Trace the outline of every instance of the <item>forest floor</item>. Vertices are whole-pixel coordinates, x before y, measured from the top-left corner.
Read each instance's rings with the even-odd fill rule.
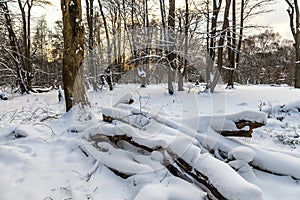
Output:
[[[227,199],[260,199],[268,200],[279,199],[297,200],[300,195],[300,124],[300,90],[285,86],[260,85],[256,86],[238,86],[231,90],[225,90],[223,85],[218,85],[214,94],[198,93],[202,88],[185,86],[186,91],[176,93],[172,96],[168,95],[166,85],[150,85],[145,88],[141,88],[137,85],[129,85],[116,85],[114,91],[89,92],[89,97],[92,107],[90,111],[79,116],[80,120],[75,122],[72,112],[64,114],[64,104],[58,101],[57,90],[47,93],[31,94],[19,96],[9,96],[9,100],[0,102],[0,200],[7,200],[16,199],[20,200],[101,199],[117,200],[178,199],[206,199],[206,192],[193,183],[189,183],[172,175],[161,165],[162,155],[158,152],[153,152],[147,157],[138,156],[136,152],[129,154],[103,142],[98,147],[105,153],[101,154],[95,153],[94,149],[88,147],[92,144],[86,141],[96,133],[103,132],[114,135],[119,131],[128,134],[149,134],[144,136],[144,141],[135,140],[147,146],[168,144],[173,152],[179,152],[179,145],[185,145],[186,139],[178,140],[178,132],[174,133],[177,138],[172,135],[176,127],[196,127],[195,135],[209,131],[203,127],[216,122],[201,123],[204,116],[224,116],[244,111],[242,115],[246,117],[253,111],[260,111],[267,116],[266,125],[254,130],[251,138],[235,137],[216,137],[212,149],[232,148],[225,159],[217,153],[205,152],[204,148],[198,151],[207,154],[222,161],[223,165],[219,165],[218,161],[208,162],[208,169],[212,169],[211,182]],[[102,121],[102,113],[108,108],[115,107],[129,96],[134,99],[133,105],[136,110],[131,113],[139,113],[143,116],[149,114],[148,121],[143,118],[139,118],[138,127],[129,127],[123,122],[108,124]],[[122,116],[130,108],[123,106],[113,110],[113,114]],[[133,175],[127,178],[122,178],[114,173],[111,169],[115,169]],[[202,146],[206,147],[203,141],[211,141],[210,135],[206,135],[204,140],[198,139]],[[236,161],[245,161],[236,158],[246,156],[250,164]],[[158,123],[150,122],[149,118],[163,120]],[[246,150],[236,149],[237,145],[245,146]],[[203,167],[194,166],[197,169],[205,171]],[[193,138],[188,142],[196,145]],[[190,159],[196,160],[203,159],[199,157]],[[181,152],[183,157],[187,156],[185,152]],[[221,173],[228,171],[227,176]],[[154,140],[148,143],[145,140]],[[234,185],[225,185],[229,182]],[[92,116],[89,121],[87,116]],[[222,178],[218,177],[218,172]]]

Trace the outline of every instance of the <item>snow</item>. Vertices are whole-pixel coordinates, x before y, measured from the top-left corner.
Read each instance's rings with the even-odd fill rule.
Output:
[[[235,148],[230,152],[228,157],[231,157],[231,154],[233,158],[237,160],[242,160],[248,162],[248,163],[252,161],[255,156],[255,151],[247,147],[237,147]]]
[[[165,179],[160,183],[154,184],[153,184],[146,186],[143,188],[141,190],[138,194],[134,199],[135,200],[158,200],[156,199],[165,200],[173,199],[176,200],[200,200],[205,198],[205,193],[201,191],[182,180],[178,178],[173,177],[169,177]],[[181,189],[184,188],[184,190]]]
[[[64,104],[58,101],[58,91],[46,93],[17,96],[12,94],[7,101],[0,101],[0,200],[21,199],[30,199],[34,200],[45,199],[133,199],[137,200],[160,199],[206,199],[206,192],[195,183],[190,183],[170,174],[165,166],[166,161],[176,166],[170,155],[175,154],[193,167],[193,170],[207,175],[210,182],[226,199],[261,199],[265,200],[280,199],[297,200],[300,195],[300,137],[300,113],[299,90],[284,86],[275,87],[266,85],[254,86],[236,86],[236,90],[225,90],[223,85],[217,86],[215,93],[209,94],[205,93],[179,92],[172,96],[167,94],[167,85],[150,85],[146,88],[141,88],[137,85],[117,85],[113,91],[90,92],[91,110],[80,111],[75,107],[70,113],[64,114]],[[267,124],[254,130],[252,138],[226,138],[215,132],[221,130],[237,130],[235,123],[242,119]],[[101,136],[129,136],[133,142],[155,150],[142,152],[131,144],[124,141],[111,144]],[[102,113],[117,118],[111,124],[102,122]],[[109,169],[115,169],[131,176],[123,180]],[[135,99],[132,105],[126,104],[130,98]],[[99,137],[99,141],[92,140],[93,137]]]
[[[244,180],[241,176],[237,175],[233,169],[223,162],[212,158],[212,156],[208,154],[202,154],[195,163],[196,169],[203,172],[211,177],[211,181],[215,186],[215,187],[219,188],[221,193],[223,193],[226,198],[234,200],[239,199],[243,200],[250,199],[248,200],[257,199],[262,199],[263,191],[256,186]]]
[[[209,126],[213,129],[217,131],[220,130],[226,130],[231,131],[238,130],[235,123],[240,121],[242,116],[242,120],[245,120],[251,122],[257,122],[265,124],[267,120],[267,118],[266,114],[261,112],[248,110],[244,110],[242,111],[237,113],[222,115],[221,114],[217,114],[213,116],[205,116],[205,115],[188,118],[184,119],[184,124],[188,124],[188,126],[191,126],[191,122],[193,123],[198,122],[197,129],[199,133],[203,132],[207,132]],[[195,124],[193,125],[192,126],[195,126]]]
[[[143,69],[139,69],[138,72],[139,77],[145,78],[146,77],[146,73]]]
[[[74,6],[75,4],[72,0],[70,3],[70,6]]]
[[[136,161],[134,155],[131,154],[123,150],[117,149],[116,149],[108,143],[103,142],[97,143],[98,149],[94,148],[89,145],[85,145],[85,146],[89,152],[91,154],[98,160],[105,165],[124,173],[131,174],[147,172],[152,171],[152,168],[147,165],[140,163]]]
[[[260,165],[266,169],[270,169],[277,174],[286,174],[297,179],[300,179],[300,168],[298,167],[300,164],[300,160],[295,158],[294,156],[288,155],[282,153],[276,152],[269,152],[258,149],[256,149],[256,155],[254,159],[253,160],[253,164],[255,165],[262,164]]]

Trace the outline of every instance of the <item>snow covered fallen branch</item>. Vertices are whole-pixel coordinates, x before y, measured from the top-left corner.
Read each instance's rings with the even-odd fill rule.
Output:
[[[252,137],[253,129],[263,126],[266,122],[266,116],[263,112],[249,111],[245,111],[234,114],[214,116],[204,116],[189,118],[184,121],[198,121],[202,124],[201,128],[210,126],[214,130],[220,134],[224,136],[245,137]],[[110,123],[114,120],[121,121],[127,123],[134,126],[143,127],[148,125],[150,120],[155,120],[159,122],[165,121],[166,125],[176,124],[176,123],[158,114],[154,115],[151,112],[141,111],[134,107],[130,106],[124,106],[119,107],[106,107],[102,109],[103,116],[103,120]]]
[[[167,169],[169,173],[186,181],[195,184],[208,194],[209,199],[244,199],[245,195],[249,199],[262,199],[262,191],[258,188],[244,179],[235,171],[234,164],[230,165],[209,153],[214,147],[207,145],[201,137],[210,130],[217,134],[217,132],[221,133],[220,137],[231,132],[230,137],[243,131],[250,137],[253,129],[265,124],[266,120],[266,116],[263,112],[246,111],[235,114],[212,116],[202,116],[186,120],[189,121],[199,121],[195,131],[184,122],[180,125],[162,115],[141,110],[130,105],[119,104],[115,107],[103,108],[102,112],[106,119],[109,118],[108,123],[85,131],[84,138],[89,142],[86,146],[89,152],[120,177],[127,178],[140,173],[146,173],[163,169]],[[163,132],[155,133],[151,132],[152,127],[163,126]],[[227,150],[219,149],[225,152]],[[218,169],[222,168],[222,172]]]

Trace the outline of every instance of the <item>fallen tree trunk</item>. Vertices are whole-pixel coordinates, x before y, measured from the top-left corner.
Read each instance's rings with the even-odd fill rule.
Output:
[[[197,186],[207,193],[209,199],[244,199],[245,195],[248,199],[262,199],[263,193],[259,188],[242,177],[246,169],[250,175],[256,176],[253,168],[272,174],[277,175],[289,176],[299,181],[300,170],[296,166],[300,166],[300,162],[292,157],[279,152],[276,152],[245,145],[233,139],[221,136],[250,137],[254,129],[263,126],[266,122],[266,114],[254,111],[249,111],[228,115],[204,116],[200,116],[188,119],[180,124],[169,119],[165,116],[144,111],[127,104],[123,104],[115,107],[102,109],[103,119],[110,123],[101,124],[102,129],[101,133],[90,132],[86,139],[90,141],[94,141],[94,147],[100,152],[99,156],[99,160],[116,174],[122,178],[126,178],[142,173],[159,170],[163,167],[165,175],[169,177],[172,175],[192,184]],[[156,132],[155,135],[151,132],[153,128],[161,125],[163,127]],[[157,160],[157,156],[151,157],[158,152],[161,156],[161,160]],[[294,163],[283,168],[284,163]],[[162,165],[158,170],[152,166]],[[110,159],[114,159],[117,158],[113,163]],[[274,163],[280,163],[280,165],[274,165]],[[244,147],[240,149],[235,149],[239,147]]]
[[[239,120],[241,121],[235,122],[236,127],[240,130],[225,131],[227,130],[217,130],[215,131],[222,135],[226,137],[252,137],[253,129],[258,128],[265,125],[264,123],[252,121],[243,120]],[[243,130],[244,126],[245,127],[247,126],[250,128],[247,130]]]
[[[197,170],[182,159],[169,149],[165,149],[159,146],[152,148],[137,143],[137,142],[133,141],[132,137],[125,135],[108,136],[104,134],[96,134],[89,139],[97,144],[99,142],[108,142],[116,148],[123,148],[119,144],[124,141],[130,144],[138,149],[141,154],[149,155],[152,151],[160,151],[164,155],[167,153],[168,156],[164,156],[164,163],[163,163],[166,168],[171,174],[184,180],[191,183],[195,183],[196,182],[198,186],[208,194],[208,198],[212,200],[224,200],[226,199],[218,190],[209,180],[209,178],[202,173]],[[106,166],[117,175],[125,179],[131,176],[132,174],[121,171],[111,166]],[[96,148],[102,151],[103,150],[95,145]],[[189,177],[185,175],[186,172],[189,176]],[[170,156],[172,158],[166,158]]]
[[[253,129],[258,128],[266,124],[262,122],[251,121],[247,120],[241,118],[239,121],[233,122],[235,125],[234,129],[230,130],[219,130],[216,128],[211,127],[215,130],[215,131],[223,136],[228,137],[252,137]],[[110,123],[111,123],[115,120],[127,123],[125,119],[125,122],[124,119],[129,117],[142,115],[143,117],[147,117],[147,113],[136,113],[136,111],[132,113],[128,113],[126,117],[126,115],[122,115],[118,116],[114,115],[114,108],[110,108],[112,109],[110,111],[106,110],[106,112],[102,114],[103,118],[103,121]],[[154,116],[148,117],[155,120],[158,120],[152,117]],[[226,118],[226,116],[223,117]],[[244,128],[247,127],[249,128]]]

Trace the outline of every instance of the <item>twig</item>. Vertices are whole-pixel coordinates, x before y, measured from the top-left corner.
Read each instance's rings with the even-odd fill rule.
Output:
[[[38,125],[42,125],[48,127],[51,131],[52,132],[51,136],[57,135],[56,134],[52,128],[50,128],[52,127],[44,123],[34,123],[36,124],[32,124],[32,126]]]
[[[86,181],[88,182],[93,174],[95,173],[98,168],[100,164],[99,161],[96,161],[91,169],[87,174],[86,177],[87,175],[87,180]]]

